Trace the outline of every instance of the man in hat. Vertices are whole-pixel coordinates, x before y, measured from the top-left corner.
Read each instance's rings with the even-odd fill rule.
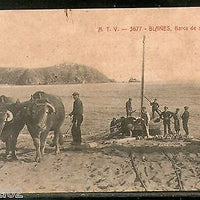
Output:
[[[188,112],[189,107],[187,106],[185,106],[184,109],[185,110],[181,117],[182,118],[183,128],[186,134],[186,137],[188,137],[189,133],[188,126],[189,114],[189,110]]]
[[[80,145],[81,143],[81,126],[83,119],[83,106],[82,102],[79,97],[79,93],[78,92],[74,92],[72,95],[74,99],[73,110],[69,115],[69,116],[73,116],[73,118],[72,123],[73,123],[71,131],[72,133],[73,140],[72,144],[76,145]]]
[[[171,122],[170,120],[173,115],[173,113],[169,111],[168,112],[168,107],[166,106],[164,106],[164,111],[160,114],[160,118],[163,120],[164,130],[164,137],[168,135],[170,133],[171,135],[171,128],[170,124],[171,126]]]
[[[127,117],[131,117],[132,111],[132,103],[131,105],[132,101],[132,97],[131,99],[130,97],[126,103],[126,111]]]
[[[146,107],[142,107],[141,117],[143,121],[143,125],[144,131],[148,139],[149,138],[150,138],[149,130],[149,126],[150,116],[146,109]]]
[[[155,98],[153,102],[150,103],[150,104],[152,107],[152,118],[153,120],[155,116],[155,112],[159,113],[157,114],[160,115],[159,109],[159,105],[156,98]]]
[[[179,113],[180,109],[178,108],[176,108],[176,110],[173,116],[174,122],[174,128],[177,135],[179,135],[180,129],[180,117]]]

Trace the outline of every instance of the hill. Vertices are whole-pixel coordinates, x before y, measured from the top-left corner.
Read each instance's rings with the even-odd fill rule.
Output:
[[[93,68],[84,65],[74,64],[64,64],[66,63],[44,68],[35,68],[31,69],[19,68],[1,68],[0,75],[0,84],[5,84],[28,85],[34,85],[67,84],[90,83],[101,83],[112,82],[114,81],[110,79],[106,76],[97,70]]]

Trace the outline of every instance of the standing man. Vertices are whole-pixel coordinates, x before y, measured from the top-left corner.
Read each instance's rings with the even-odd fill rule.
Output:
[[[146,133],[147,138],[150,138],[149,130],[149,126],[150,116],[146,109],[146,107],[142,107],[141,117],[143,121],[144,132]]]
[[[132,97],[131,99],[130,97],[126,103],[126,111],[127,117],[131,117],[132,111],[132,103],[131,105],[132,101]]]
[[[174,122],[174,128],[177,135],[179,135],[180,129],[180,119],[179,110],[181,109],[177,108],[176,109],[176,110],[173,116]]]
[[[152,107],[152,118],[153,120],[155,116],[155,112],[157,112],[159,116],[160,114],[160,113],[158,109],[159,109],[159,105],[156,98],[155,98],[153,102],[150,103],[150,104]]]
[[[168,133],[171,133],[171,126],[170,128],[171,123],[170,120],[173,115],[173,113],[169,111],[168,112],[168,107],[166,106],[165,105],[164,110],[160,115],[160,117],[163,121],[164,129],[164,137],[167,136]]]
[[[80,145],[81,143],[81,126],[83,119],[83,106],[82,102],[79,97],[79,93],[78,92],[74,92],[72,95],[74,99],[73,110],[69,115],[69,116],[73,116],[73,118],[72,123],[73,123],[71,131],[72,133],[73,140],[72,144],[76,145]]]
[[[184,109],[185,110],[181,117],[182,118],[183,128],[186,134],[186,137],[190,136],[189,135],[188,125],[189,115],[189,110],[188,112],[189,107],[187,106],[185,106]]]

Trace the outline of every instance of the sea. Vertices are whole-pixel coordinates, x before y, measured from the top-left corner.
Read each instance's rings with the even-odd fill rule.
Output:
[[[36,85],[26,86],[0,85],[0,95],[4,95],[18,99],[22,102],[28,100],[34,92],[41,91],[58,96],[62,99],[66,113],[70,113],[72,111],[73,101],[72,94],[75,90],[80,93],[80,97],[84,106],[84,119],[82,127],[83,136],[84,135],[106,134],[109,130],[110,121],[114,118],[119,118],[126,115],[125,108],[125,104],[130,96],[132,99],[132,107],[136,111],[135,116],[139,112],[141,99],[141,83],[95,83],[93,84],[79,84],[57,85]],[[200,138],[200,84],[194,83],[181,83],[177,84],[167,83],[146,83],[144,93],[146,97],[150,100],[157,98],[160,105],[160,110],[163,110],[163,106],[168,106],[170,111],[174,112],[176,108],[180,108],[180,114],[182,114],[184,110],[184,106],[189,106],[190,119],[189,120],[189,130],[191,135],[196,138]],[[146,106],[151,115],[151,108],[149,103],[144,97],[144,106]],[[70,124],[70,119],[66,119],[65,128]],[[181,126],[181,133],[184,133]]]

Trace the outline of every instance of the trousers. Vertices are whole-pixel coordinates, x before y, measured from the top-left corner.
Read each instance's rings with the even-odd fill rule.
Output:
[[[144,126],[144,130],[147,137],[149,137],[150,136],[149,131],[149,125],[144,125],[143,128]]]
[[[167,133],[167,132],[170,133],[171,131],[170,121],[165,121],[163,122],[164,128],[164,135],[168,134]]]
[[[161,113],[157,110],[152,109],[152,119],[156,118],[155,117],[155,111],[159,116],[160,114]]]
[[[79,115],[74,117],[72,122],[73,124],[71,130],[72,133],[73,143],[77,144],[81,144],[81,125],[83,121],[83,115]]]
[[[174,120],[174,128],[177,134],[178,132],[179,134],[180,128],[180,124],[179,120]]]
[[[183,128],[187,136],[188,134],[189,136],[188,123],[187,122],[183,122]]]

